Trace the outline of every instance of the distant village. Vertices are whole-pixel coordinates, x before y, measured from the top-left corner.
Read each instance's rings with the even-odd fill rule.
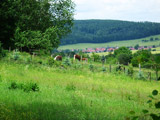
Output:
[[[70,50],[68,49],[62,51],[66,51],[71,52],[82,51],[84,53],[93,53],[108,52],[112,52],[120,47],[102,47],[100,48],[93,48],[79,49],[73,49]],[[143,50],[141,49],[146,50],[150,50],[155,51],[157,50],[153,48],[155,48],[158,47],[154,45],[152,46],[142,46],[128,47],[127,48],[131,50]],[[59,52],[61,51],[60,49]]]

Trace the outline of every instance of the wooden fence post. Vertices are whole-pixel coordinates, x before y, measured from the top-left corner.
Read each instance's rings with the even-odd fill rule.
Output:
[[[141,64],[139,62],[139,72],[141,72]]]
[[[148,80],[151,81],[151,72],[148,72]]]
[[[111,65],[110,63],[109,70],[111,73]]]

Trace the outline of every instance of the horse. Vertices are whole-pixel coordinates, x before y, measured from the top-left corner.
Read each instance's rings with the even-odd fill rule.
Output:
[[[74,56],[74,60],[78,59],[80,61],[81,60],[81,56],[76,54]]]
[[[62,56],[58,55],[54,58],[54,60],[61,61],[62,61]]]
[[[82,58],[82,62],[83,61],[87,62],[88,60],[88,58]]]

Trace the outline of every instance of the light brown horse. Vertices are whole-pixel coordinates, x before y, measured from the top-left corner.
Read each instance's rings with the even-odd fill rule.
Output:
[[[81,56],[76,54],[74,56],[74,60],[78,59],[80,61],[81,60]]]
[[[88,58],[82,58],[82,61],[88,62]]]

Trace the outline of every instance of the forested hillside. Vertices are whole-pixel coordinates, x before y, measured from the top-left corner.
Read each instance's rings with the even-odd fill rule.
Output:
[[[61,42],[62,45],[68,44],[83,43],[101,43],[115,41],[128,40],[141,38],[150,36],[151,35],[155,35],[160,34],[160,23],[144,22],[131,22],[127,21],[111,20],[75,20],[74,22],[74,26],[72,29],[72,33],[67,36],[67,37],[62,39]]]

